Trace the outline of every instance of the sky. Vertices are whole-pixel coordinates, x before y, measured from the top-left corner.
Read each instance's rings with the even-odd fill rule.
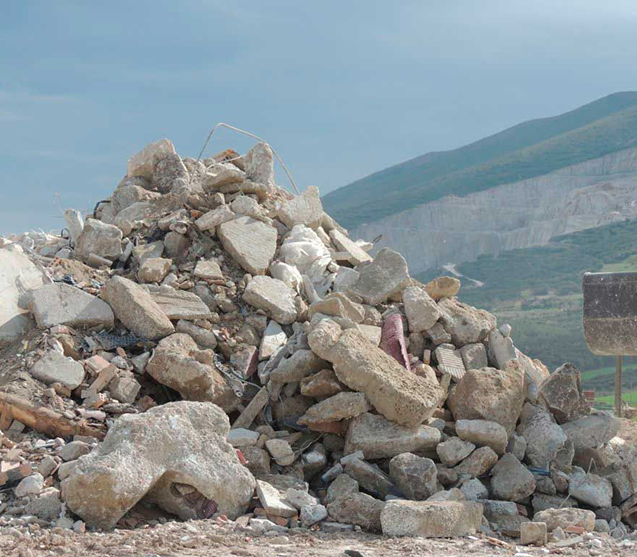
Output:
[[[197,156],[211,127],[221,121],[243,128],[267,140],[285,161],[300,189],[316,184],[324,194],[373,172],[433,150],[458,147],[529,119],[559,114],[616,91],[637,90],[637,4],[632,0],[532,0],[396,0],[303,1],[295,0],[112,0],[100,3],[75,0],[3,0],[0,21],[0,235],[32,229],[57,230],[63,228],[62,210],[69,207],[91,212],[96,202],[109,196],[125,173],[127,159],[149,143],[167,136],[182,156]],[[252,142],[224,129],[215,134],[207,155],[231,147],[245,152]],[[277,182],[287,187],[283,172],[277,172]]]

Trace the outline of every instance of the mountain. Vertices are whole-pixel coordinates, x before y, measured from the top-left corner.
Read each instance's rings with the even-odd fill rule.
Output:
[[[383,237],[376,247],[390,247],[404,254],[413,272],[476,259],[480,255],[546,244],[552,237],[637,217],[637,91],[611,95],[559,116],[530,121],[453,151],[431,153],[379,172],[325,196],[324,207],[356,236],[368,240]]]

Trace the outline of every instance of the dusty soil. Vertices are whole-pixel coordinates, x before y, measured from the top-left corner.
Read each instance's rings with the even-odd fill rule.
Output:
[[[251,557],[336,557],[348,555],[352,557],[414,557],[507,556],[540,556],[548,554],[580,556],[634,556],[637,552],[637,541],[630,539],[617,542],[605,536],[590,535],[592,539],[584,539],[574,547],[556,547],[553,543],[544,548],[524,547],[483,537],[473,537],[450,540],[434,540],[414,538],[392,539],[361,533],[333,534],[291,531],[284,535],[278,534],[252,537],[232,524],[223,525],[211,520],[183,523],[168,523],[154,527],[128,531],[119,529],[109,533],[93,533],[77,534],[67,530],[37,530],[30,533],[25,529],[4,528],[0,530],[0,556],[32,557],[65,555],[83,557],[93,556],[174,557],[228,557],[232,556]]]

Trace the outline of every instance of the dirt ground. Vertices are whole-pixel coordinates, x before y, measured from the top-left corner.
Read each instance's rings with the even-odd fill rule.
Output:
[[[183,523],[174,522],[152,527],[129,531],[118,530],[108,533],[92,533],[78,534],[62,529],[29,531],[10,528],[0,528],[0,556],[5,557],[32,557],[64,555],[82,557],[96,556],[167,557],[253,557],[398,557],[413,557],[507,556],[530,557],[550,554],[571,556],[633,556],[637,554],[637,538],[631,538],[618,542],[605,535],[590,535],[573,547],[557,547],[554,543],[542,548],[517,546],[513,543],[500,542],[481,536],[449,540],[436,540],[413,538],[391,539],[362,533],[334,534],[293,530],[284,535],[277,534],[252,537],[232,523],[227,525],[220,524],[213,520]]]

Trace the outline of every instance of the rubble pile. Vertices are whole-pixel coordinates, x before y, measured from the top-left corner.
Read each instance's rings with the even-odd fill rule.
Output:
[[[0,501],[0,524],[41,524],[76,528],[132,527],[176,516],[184,520],[223,517],[256,534],[297,527],[339,532],[359,528],[392,536],[454,537],[478,533],[517,537],[528,544],[596,530],[621,539],[637,524],[637,450],[618,437],[620,422],[610,414],[592,410],[581,391],[579,372],[569,363],[552,372],[514,347],[510,325],[497,325],[495,316],[457,301],[460,281],[444,276],[423,285],[411,277],[403,256],[385,247],[371,256],[372,243],[356,242],[324,212],[316,187],[295,197],[275,184],[272,151],[262,142],[242,156],[230,149],[202,161],[180,157],[169,140],[153,143],[128,161],[127,174],[110,198],[99,203],[88,219],[72,209],[65,212],[66,226],[61,235],[33,232],[0,239],[0,317],[2,466]]]

